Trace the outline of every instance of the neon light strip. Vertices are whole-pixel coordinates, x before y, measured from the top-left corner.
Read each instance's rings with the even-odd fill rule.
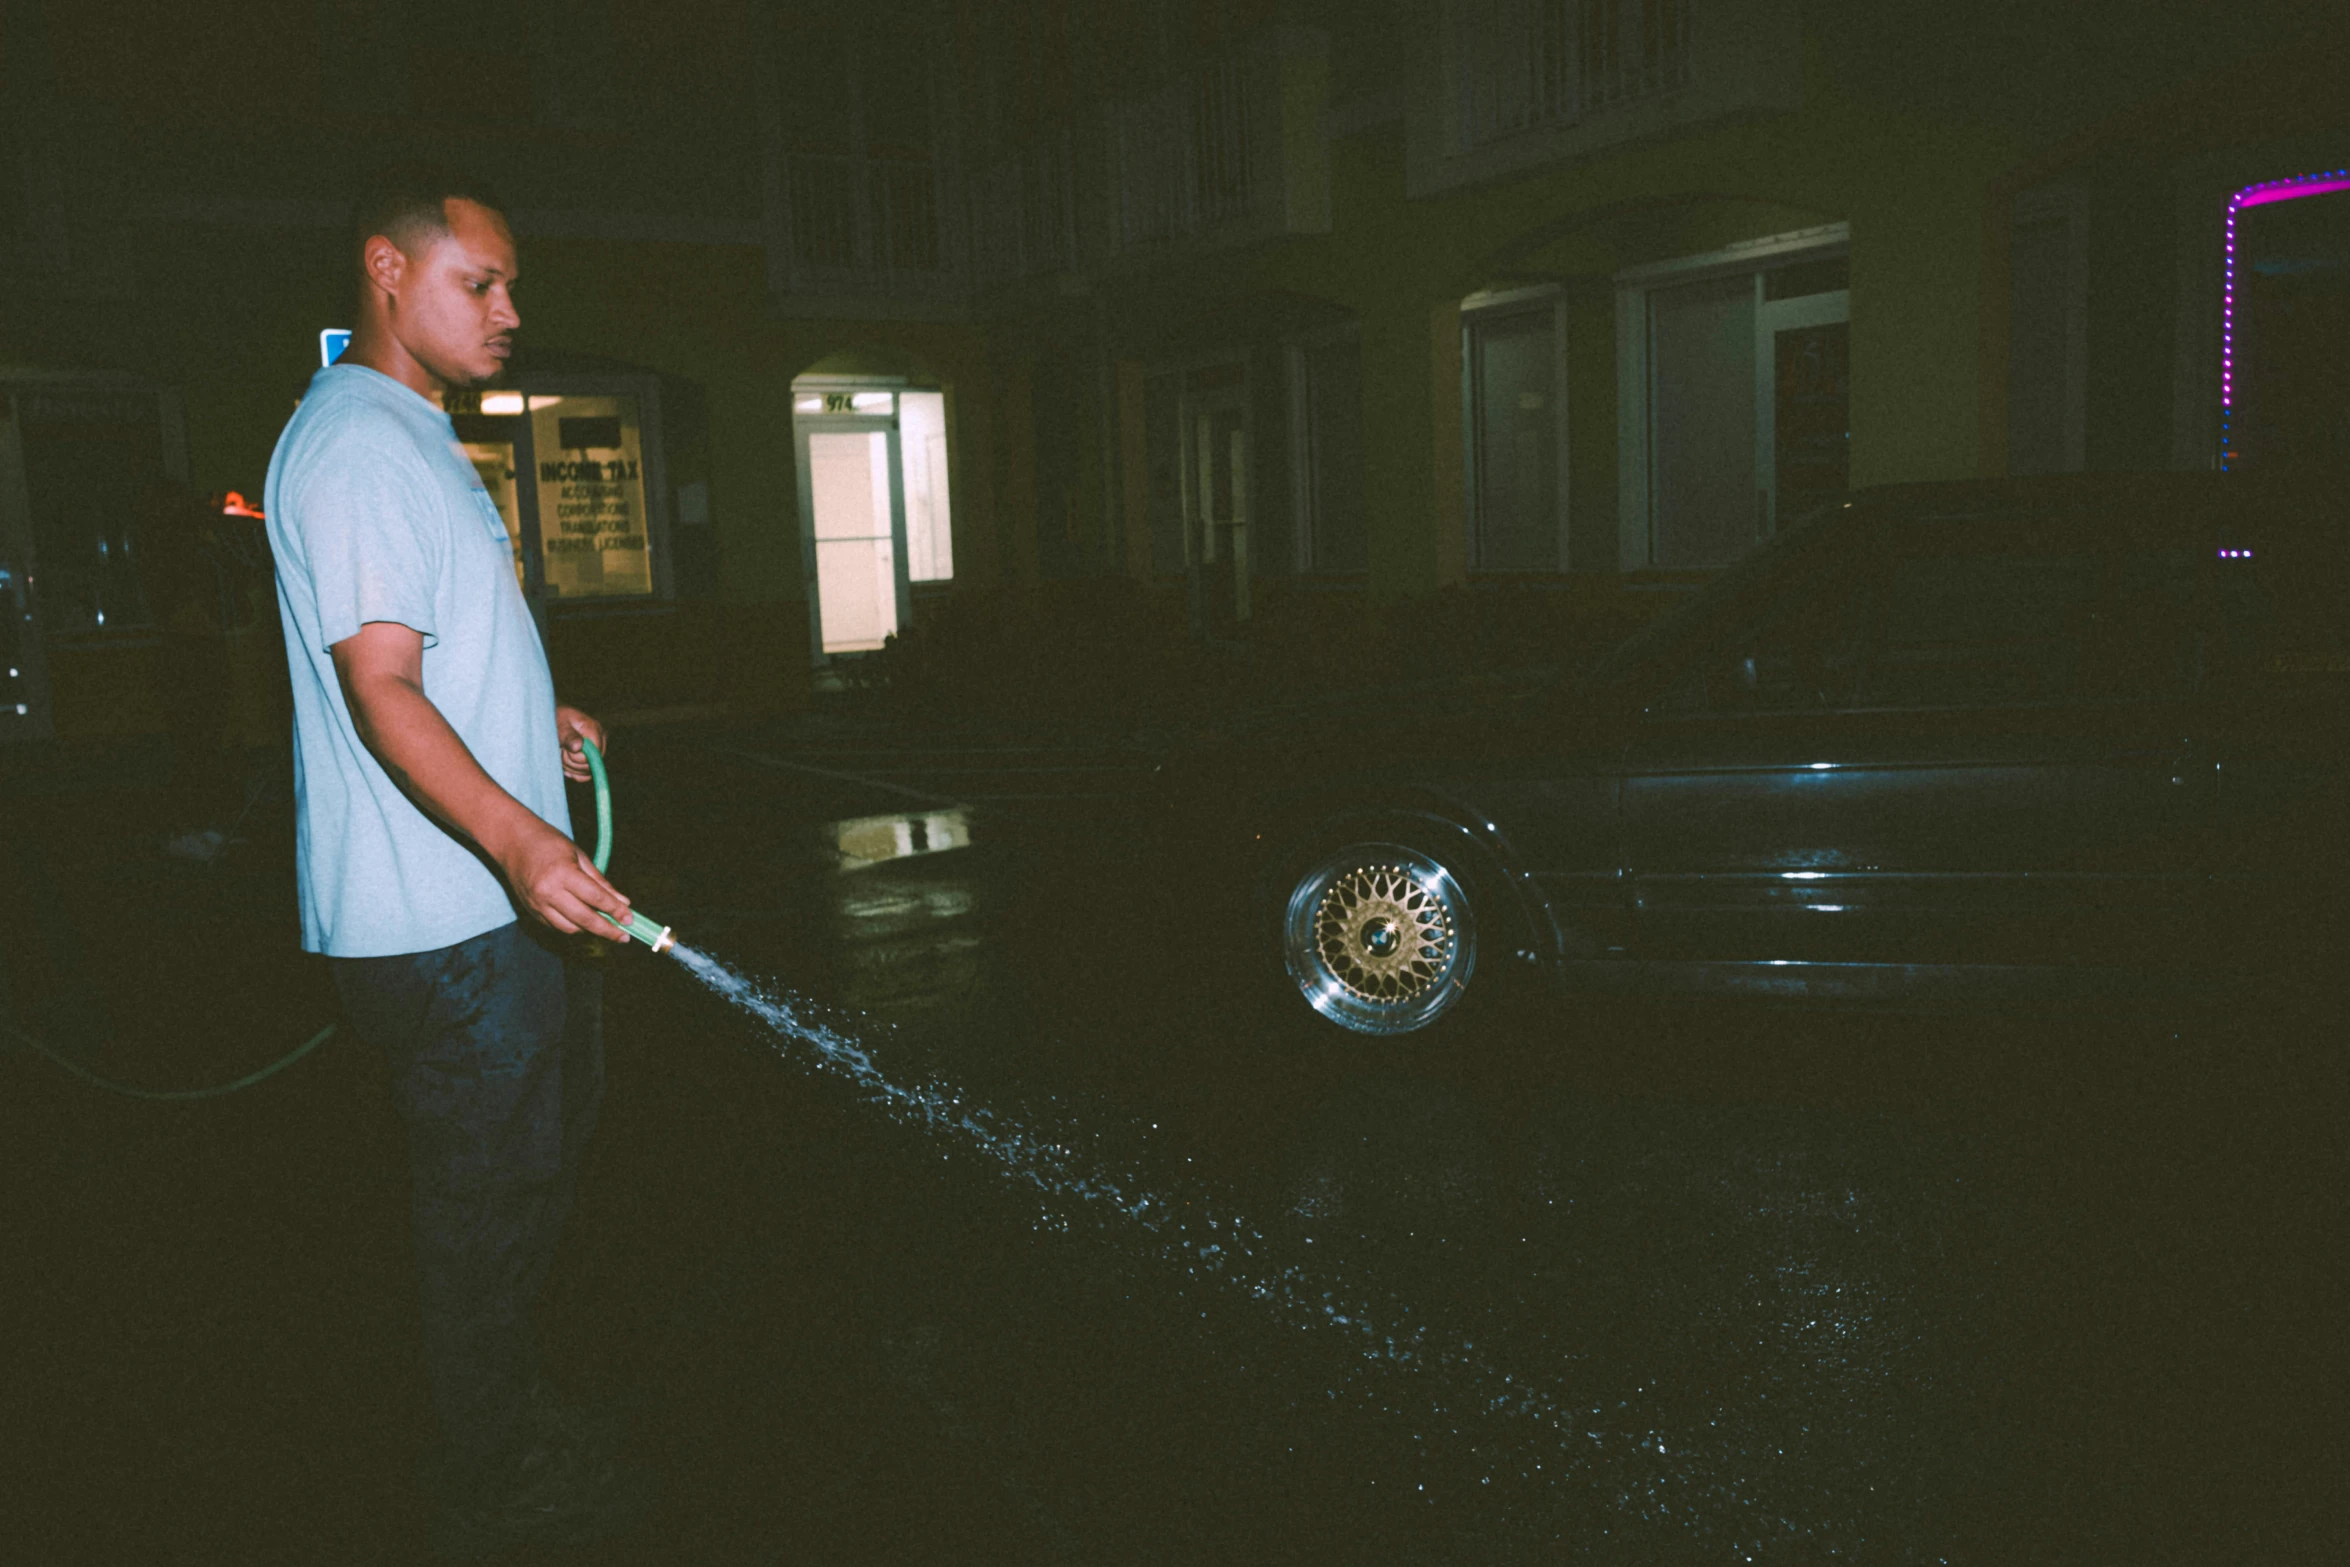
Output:
[[[2229,199],[2225,222],[2221,381],[2222,427],[2220,469],[2227,472],[2237,454],[2233,434],[2233,320],[2236,292],[2237,235],[2236,226],[2238,213],[2249,208],[2350,189],[2350,169],[2335,169],[2256,183],[2237,190]]]

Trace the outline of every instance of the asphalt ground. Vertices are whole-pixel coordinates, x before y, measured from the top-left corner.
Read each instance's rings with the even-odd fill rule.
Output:
[[[863,1080],[639,950],[606,957],[610,1082],[603,1124],[541,1318],[556,1371],[577,1396],[622,1403],[665,1491],[645,1529],[580,1558],[600,1562],[2300,1561],[2341,1558],[2343,1059],[2329,1008],[2195,1020],[1935,1022],[1514,997],[1472,1033],[1383,1044],[1324,1034],[1252,963],[1220,872],[1159,831],[1146,745],[816,721],[740,729],[643,729],[616,738],[617,881],[690,944],[760,979],[868,1052]],[[405,1562],[418,1556],[414,1456],[428,1438],[397,1122],[369,1052],[341,1040],[256,1089],[195,1107],[110,1098],[21,1050],[0,1059],[9,1453],[0,1480],[0,1537],[20,1562]],[[165,859],[169,803],[134,779],[0,801],[1,1013],[105,1075],[172,1088],[233,1077],[289,1048],[334,1014],[325,975],[295,951],[288,806],[264,797],[221,866]]]

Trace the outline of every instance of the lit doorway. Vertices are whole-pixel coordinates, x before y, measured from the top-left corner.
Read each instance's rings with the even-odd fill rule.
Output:
[[[812,655],[819,662],[878,651],[911,620],[915,584],[945,583],[953,577],[952,524],[944,393],[871,379],[804,377],[794,383],[794,424],[798,462],[803,574],[808,589]]]

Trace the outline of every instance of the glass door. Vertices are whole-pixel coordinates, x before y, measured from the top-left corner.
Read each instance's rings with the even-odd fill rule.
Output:
[[[1464,320],[1469,442],[1470,562],[1472,569],[1554,571],[1565,569],[1565,487],[1560,481],[1566,428],[1558,384],[1564,343],[1556,295],[1530,305],[1480,310]]]
[[[804,571],[810,590],[813,651],[818,659],[879,650],[906,620],[909,606],[904,554],[905,507],[898,462],[899,438],[895,419],[848,417],[798,423]]]
[[[1673,570],[1709,570],[1734,562],[1761,540],[1841,492],[1849,477],[1849,268],[1841,250],[1798,251],[1760,268],[1702,257],[1670,264],[1666,274],[1642,279],[1619,294],[1620,345],[1631,347],[1633,418],[1620,427],[1625,445],[1619,478],[1631,518],[1646,526],[1645,549],[1626,564]]]
[[[1185,546],[1195,628],[1205,635],[1227,632],[1250,617],[1250,456],[1247,389],[1241,365],[1189,375],[1182,403]]]

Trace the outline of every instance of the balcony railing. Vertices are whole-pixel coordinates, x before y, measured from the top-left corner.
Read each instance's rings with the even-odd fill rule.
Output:
[[[939,170],[932,161],[833,154],[787,153],[784,162],[787,286],[792,292],[903,295],[933,295],[949,291],[955,282],[951,245],[943,221]]]
[[[774,167],[771,276],[786,309],[839,316],[879,311],[923,318],[960,314],[990,287],[1147,255],[1242,243],[1279,234],[1328,232],[1328,155],[1320,119],[1327,96],[1327,44],[1321,33],[1271,26],[1239,50],[1185,69],[1148,94],[1093,105],[1017,142],[973,151],[973,162],[785,149]]]
[[[1108,140],[1114,178],[1112,237],[1117,251],[1136,251],[1203,236],[1274,231],[1293,226],[1290,181],[1309,172],[1286,169],[1283,129],[1283,53],[1261,46],[1205,62],[1150,93],[1113,104],[1108,111]]]
[[[1673,91],[1689,83],[1694,0],[1468,0],[1461,8],[1462,107],[1466,142],[1472,148],[1532,130],[1572,126],[1597,113]]]
[[[1071,141],[1065,127],[973,171],[968,178],[973,271],[983,286],[1066,271],[1076,263]]]

